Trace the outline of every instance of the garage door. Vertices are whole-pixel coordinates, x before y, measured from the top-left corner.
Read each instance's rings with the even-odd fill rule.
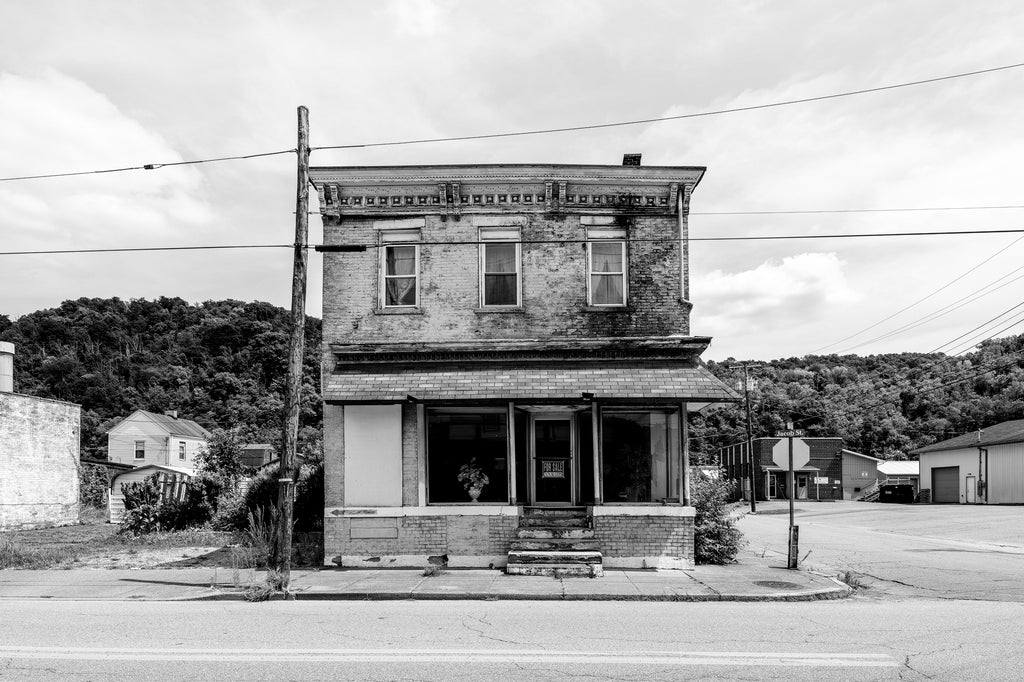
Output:
[[[959,466],[932,468],[932,501],[938,503],[957,503],[960,501],[959,496]]]

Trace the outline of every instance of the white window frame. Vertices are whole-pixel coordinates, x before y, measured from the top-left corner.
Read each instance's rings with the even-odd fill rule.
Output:
[[[481,242],[479,246],[479,303],[481,308],[514,308],[522,306],[522,274],[521,241],[520,230],[515,227],[499,227],[495,228],[479,228],[479,238]],[[493,244],[510,244],[514,244],[515,254],[516,300],[510,304],[487,304],[486,299],[486,290],[485,283],[487,274],[486,269],[486,247]],[[493,274],[512,274],[510,273],[489,273]]]
[[[187,458],[187,447],[185,441],[178,441],[178,457],[179,461],[185,461]]]
[[[594,307],[619,308],[628,306],[628,260],[627,237],[625,230],[621,229],[597,228],[588,229],[587,255],[587,297],[588,305]],[[593,244],[605,244],[617,243],[621,250],[622,271],[617,272],[594,272],[593,267]],[[595,303],[594,298],[593,286],[592,284],[594,276],[620,276],[622,281],[622,301],[618,303]]]
[[[145,440],[134,440],[134,460],[145,460]]]
[[[415,309],[420,307],[420,237],[420,229],[402,229],[400,230],[381,231],[380,236],[381,243],[379,269],[379,304],[381,309]],[[409,247],[413,247],[414,253],[414,271],[412,275],[387,275],[387,255],[388,249],[396,247]],[[414,293],[415,303],[411,305],[400,305],[388,304],[387,297],[387,279],[398,278],[405,279],[411,277],[415,280]]]

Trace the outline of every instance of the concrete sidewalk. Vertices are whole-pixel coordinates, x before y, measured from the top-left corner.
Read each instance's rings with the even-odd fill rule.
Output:
[[[765,559],[745,551],[737,564],[722,566],[701,566],[685,571],[622,570],[606,569],[603,578],[557,578],[533,576],[509,576],[498,570],[478,569],[445,569],[433,576],[423,576],[423,569],[353,569],[293,570],[291,584],[291,595],[300,600],[577,600],[688,601],[801,601],[847,597],[852,589],[834,578],[806,571],[788,571],[775,559]],[[264,581],[264,573],[246,570],[192,568],[133,570],[0,570],[0,599],[110,600],[131,601],[240,600],[247,585]]]

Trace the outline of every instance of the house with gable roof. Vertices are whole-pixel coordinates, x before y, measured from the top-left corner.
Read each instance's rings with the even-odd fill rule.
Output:
[[[108,430],[108,460],[115,462],[138,466],[159,465],[194,470],[196,456],[206,444],[211,432],[192,420],[179,418],[174,410],[161,414],[142,410],[137,410]]]

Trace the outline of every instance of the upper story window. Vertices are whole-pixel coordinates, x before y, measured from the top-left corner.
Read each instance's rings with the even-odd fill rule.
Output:
[[[178,442],[178,456],[179,460],[186,460],[187,455],[186,454],[186,442]]]
[[[145,459],[145,440],[138,440],[134,442],[134,459]]]
[[[480,277],[481,305],[485,307],[494,306],[520,306],[520,234],[518,228],[480,229],[481,246],[480,251],[481,273]]]
[[[625,306],[627,302],[627,256],[625,231],[618,229],[590,229],[588,233],[588,303],[593,306]]]
[[[413,242],[418,242],[420,237],[419,230],[396,230],[381,233],[382,246],[381,251],[381,271],[382,275],[381,304],[383,308],[414,307],[418,306],[419,272],[419,245]]]

